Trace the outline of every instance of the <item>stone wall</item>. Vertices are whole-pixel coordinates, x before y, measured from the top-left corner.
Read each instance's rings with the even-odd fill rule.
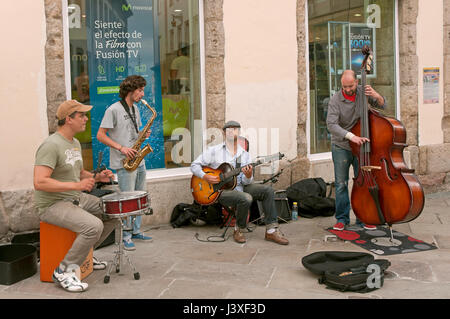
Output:
[[[442,127],[444,134],[444,143],[450,143],[450,0],[443,0],[443,11],[444,23],[443,42],[444,56],[444,69],[442,73],[444,84],[444,116],[442,122]]]
[[[443,86],[444,94],[444,116],[442,120],[442,128],[444,135],[444,144],[420,146],[413,152],[416,154],[417,166],[414,166],[424,189],[425,193],[430,193],[450,190],[450,163],[448,160],[450,157],[450,0],[443,0],[443,44],[444,68],[441,72],[441,82]],[[407,3],[409,7],[417,11],[417,0],[412,1],[400,1],[400,3]],[[414,20],[414,14],[409,10],[405,12],[407,19],[405,22]],[[405,100],[415,99],[417,102],[417,96],[407,97],[408,92],[402,88],[401,91],[406,91],[401,95],[405,96]],[[410,36],[406,40],[415,39],[415,31],[410,30]],[[418,70],[414,70],[415,74],[418,74]],[[405,47],[407,43],[401,42]],[[409,48],[410,52],[413,49]]]
[[[400,102],[401,118],[407,132],[407,139],[406,143],[411,146],[418,146],[418,58],[416,50],[416,25],[418,13],[418,0],[400,0],[398,4],[399,15],[398,20],[399,47],[400,89]]]
[[[208,128],[221,128],[225,122],[226,97],[225,78],[224,60],[225,54],[225,38],[223,20],[223,0],[204,0],[204,13],[205,19],[204,23],[205,47],[206,100],[207,124]]]
[[[49,125],[49,133],[51,134],[55,132],[57,128],[56,113],[57,107],[66,100],[65,76],[64,67],[64,44],[62,18],[62,1],[45,0],[45,9],[47,28],[47,39],[45,48],[46,52],[46,72],[47,94],[47,113]]]
[[[409,166],[415,169],[417,174],[423,174],[420,169],[420,163],[419,158],[420,150],[418,146],[418,58],[416,50],[417,46],[416,39],[416,28],[418,13],[418,0],[399,0],[398,6],[399,63],[400,101],[401,118],[407,133],[407,139],[406,144],[410,145],[405,150],[405,154],[408,158]]]

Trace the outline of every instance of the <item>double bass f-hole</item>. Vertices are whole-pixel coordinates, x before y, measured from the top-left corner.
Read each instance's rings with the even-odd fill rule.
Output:
[[[384,158],[382,158],[381,161],[384,167],[386,173],[389,179],[389,180],[393,181],[398,178],[398,176],[395,172],[393,173],[391,172],[390,167],[387,160]]]

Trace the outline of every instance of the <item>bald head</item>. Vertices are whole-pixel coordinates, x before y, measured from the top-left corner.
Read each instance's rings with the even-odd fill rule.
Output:
[[[356,94],[356,90],[358,82],[356,74],[353,70],[346,70],[342,73],[341,78],[341,83],[343,92],[348,95],[352,96]]]
[[[341,82],[343,78],[347,79],[352,80],[357,80],[357,78],[356,73],[352,70],[344,70],[344,71],[341,76]]]

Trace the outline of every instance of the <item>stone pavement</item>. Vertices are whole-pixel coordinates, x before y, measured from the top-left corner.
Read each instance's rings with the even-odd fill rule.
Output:
[[[112,273],[110,283],[102,283],[106,271],[95,271],[84,280],[90,285],[88,291],[81,293],[67,293],[55,284],[40,282],[38,273],[11,286],[0,285],[0,298],[27,299],[39,298],[46,299],[105,299],[109,298],[130,299],[272,299],[302,298],[317,299],[357,299],[428,298],[433,299],[450,298],[450,192],[427,195],[424,211],[417,219],[407,224],[394,225],[393,229],[438,246],[435,250],[388,256],[374,256],[388,259],[391,263],[382,288],[365,294],[333,291],[318,284],[317,277],[302,266],[301,261],[302,257],[314,252],[324,250],[355,251],[368,252],[346,241],[325,242],[326,228],[334,224],[333,217],[306,219],[300,217],[298,221],[281,224],[281,230],[290,240],[289,246],[281,246],[264,240],[264,226],[257,226],[253,232],[245,234],[248,242],[240,245],[233,241],[231,228],[227,233],[228,239],[224,242],[200,242],[194,235],[198,232],[200,240],[212,235],[221,235],[224,230],[210,226],[190,226],[174,229],[169,225],[147,226],[145,234],[153,236],[153,242],[136,242],[137,250],[129,254],[140,274],[140,280],[134,280],[131,270],[126,263],[119,274]],[[111,260],[115,246],[111,245],[94,252],[99,259]]]

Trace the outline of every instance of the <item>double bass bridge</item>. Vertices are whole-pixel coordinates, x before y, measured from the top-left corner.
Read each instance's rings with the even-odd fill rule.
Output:
[[[373,170],[380,170],[382,169],[381,166],[375,166],[370,165],[366,166],[361,166],[361,168],[359,168],[363,171],[366,171],[371,172]]]

